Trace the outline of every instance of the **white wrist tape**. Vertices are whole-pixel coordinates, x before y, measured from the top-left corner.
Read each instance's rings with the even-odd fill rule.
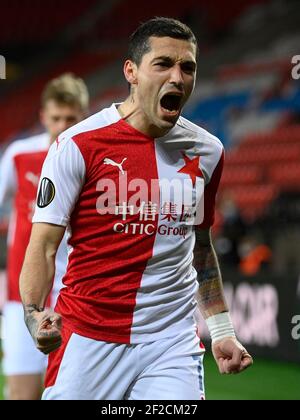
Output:
[[[227,337],[232,337],[236,338],[235,332],[234,329],[229,312],[224,312],[226,313],[221,313],[210,317],[206,319],[206,323],[210,333],[211,338],[213,343]]]

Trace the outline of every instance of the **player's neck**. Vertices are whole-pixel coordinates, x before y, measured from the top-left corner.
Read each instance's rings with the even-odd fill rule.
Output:
[[[138,105],[138,100],[133,97],[131,94],[118,108],[118,112],[125,121],[134,128],[147,136],[154,138],[157,138],[165,136],[169,130],[162,130],[161,128],[157,127],[149,122],[146,115],[143,113],[142,108]]]

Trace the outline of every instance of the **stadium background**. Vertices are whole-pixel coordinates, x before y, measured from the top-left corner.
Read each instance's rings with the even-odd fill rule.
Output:
[[[154,16],[167,16],[179,18],[191,26],[200,41],[200,54],[197,85],[193,98],[185,110],[185,116],[206,128],[221,139],[227,151],[226,165],[218,199],[217,219],[214,229],[214,241],[221,263],[226,291],[239,337],[255,356],[255,366],[241,376],[219,377],[208,348],[206,363],[206,383],[208,399],[300,399],[300,339],[295,317],[300,314],[300,89],[300,70],[295,56],[300,55],[300,1],[262,0],[192,0],[165,2],[156,0],[146,3],[135,0],[114,0],[109,2],[98,0],[50,0],[44,3],[37,0],[12,0],[1,3],[0,54],[6,59],[6,79],[0,80],[0,155],[12,140],[42,131],[38,121],[39,99],[42,88],[49,79],[64,72],[69,71],[84,78],[90,90],[92,100],[91,113],[126,96],[127,87],[122,74],[122,64],[126,50],[127,38],[139,22]],[[4,301],[5,238],[10,207],[8,202],[0,214],[0,300]],[[0,375],[0,399],[3,380]],[[203,336],[208,336],[203,326]]]

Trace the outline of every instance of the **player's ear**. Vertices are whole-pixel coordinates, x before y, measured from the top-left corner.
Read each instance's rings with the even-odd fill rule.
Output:
[[[124,68],[123,69],[125,77],[128,83],[131,85],[137,84],[137,66],[134,62],[130,60],[126,60],[124,64]]]

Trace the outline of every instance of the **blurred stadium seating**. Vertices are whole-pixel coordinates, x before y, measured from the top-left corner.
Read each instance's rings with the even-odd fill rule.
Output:
[[[1,45],[25,44],[23,43],[33,44],[37,42],[41,44],[50,40],[65,26],[77,18],[92,5],[95,1],[79,0],[75,3],[70,0],[64,0],[62,8],[60,0],[56,0],[43,4],[39,0],[31,1],[24,1],[12,0],[1,5],[1,14],[6,18],[2,20],[1,29]],[[11,25],[14,21],[14,26]]]

